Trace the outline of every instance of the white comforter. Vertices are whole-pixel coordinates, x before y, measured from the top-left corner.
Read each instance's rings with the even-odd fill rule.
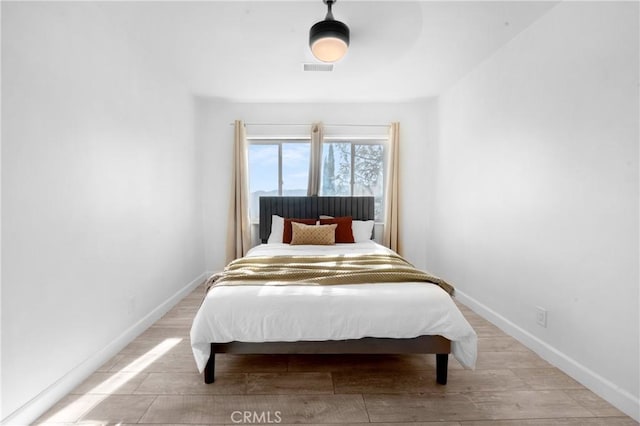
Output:
[[[233,341],[249,342],[356,339],[366,337],[412,338],[422,335],[441,335],[452,341],[452,353],[463,366],[474,369],[477,352],[477,336],[449,295],[436,284],[410,282],[406,283],[385,283],[313,286],[222,286],[211,288],[195,317],[191,330],[191,344],[198,369],[202,373],[210,354],[210,342],[225,343]],[[337,244],[333,246],[292,246],[288,244],[265,244],[252,248],[246,256],[363,253],[386,253],[390,250],[372,241],[352,244]]]

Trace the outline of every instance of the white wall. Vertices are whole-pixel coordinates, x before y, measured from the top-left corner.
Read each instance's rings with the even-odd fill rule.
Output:
[[[384,124],[399,120],[401,128],[400,154],[402,167],[400,177],[402,189],[400,196],[401,210],[401,224],[412,224],[401,227],[401,242],[403,255],[419,267],[424,267],[426,255],[424,240],[427,218],[425,213],[427,196],[423,182],[427,171],[423,162],[428,144],[436,137],[435,126],[437,103],[432,99],[417,100],[413,102],[368,104],[350,103],[323,104],[301,103],[234,103],[218,99],[202,98],[198,100],[196,133],[199,143],[203,145],[204,172],[203,195],[204,208],[206,267],[208,271],[220,270],[224,265],[226,229],[227,224],[233,138],[233,126],[228,125],[236,119],[241,119],[248,123],[310,123],[317,120],[332,124],[352,123],[359,124]],[[301,131],[308,132],[308,128]]]
[[[428,236],[429,252],[435,254],[433,271],[451,279],[470,304],[523,339],[549,359],[638,420],[639,371],[638,174],[638,95],[639,81],[638,2],[562,2],[441,96],[439,141],[436,149],[438,166],[434,185],[433,222]],[[548,328],[543,328],[535,324],[535,306],[548,309]]]
[[[199,153],[194,139],[194,102],[185,87],[174,80],[170,70],[155,62],[148,53],[136,48],[136,27],[128,26],[126,8],[114,13],[114,3],[2,3],[2,412],[0,418],[5,418],[65,381],[90,361],[94,364],[114,350],[113,341],[125,344],[138,323],[168,307],[166,303],[204,272]]]

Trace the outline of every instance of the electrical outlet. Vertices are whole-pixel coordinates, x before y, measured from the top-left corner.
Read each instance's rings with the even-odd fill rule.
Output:
[[[536,307],[536,323],[542,327],[546,328],[547,326],[547,310],[541,307]]]

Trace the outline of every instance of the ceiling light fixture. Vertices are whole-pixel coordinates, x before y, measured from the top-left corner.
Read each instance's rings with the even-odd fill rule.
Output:
[[[326,62],[335,62],[339,60],[346,54],[349,44],[350,32],[348,27],[343,23],[334,19],[332,12],[332,5],[337,0],[322,0],[328,7],[327,14],[325,20],[315,23],[311,28],[309,34],[309,45],[314,56],[321,61]]]

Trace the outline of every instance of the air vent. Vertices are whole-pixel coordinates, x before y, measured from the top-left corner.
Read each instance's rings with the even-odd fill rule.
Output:
[[[304,63],[303,66],[303,70],[306,71],[332,71],[333,69],[333,64],[308,63]]]

